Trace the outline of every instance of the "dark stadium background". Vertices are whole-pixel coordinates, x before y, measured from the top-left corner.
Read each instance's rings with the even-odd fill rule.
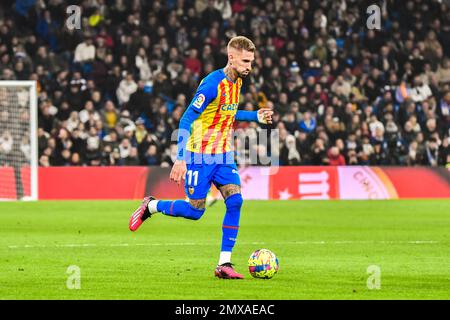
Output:
[[[225,45],[234,34],[246,35],[256,43],[257,53],[253,73],[245,82],[240,107],[250,111],[267,105],[275,110],[274,127],[280,130],[280,165],[361,165],[442,166],[449,162],[450,42],[449,7],[442,1],[378,1],[382,13],[380,30],[367,30],[367,6],[378,2],[364,1],[124,1],[107,0],[87,1],[59,1],[10,0],[0,2],[0,76],[2,80],[37,80],[39,95],[39,166],[108,166],[153,165],[167,167],[172,165],[176,150],[170,139],[200,80],[208,73],[226,64]],[[82,9],[81,30],[67,30],[67,5],[79,5]],[[257,125],[243,123],[236,126],[250,131],[257,130]],[[5,162],[5,155],[0,154],[0,162]]]

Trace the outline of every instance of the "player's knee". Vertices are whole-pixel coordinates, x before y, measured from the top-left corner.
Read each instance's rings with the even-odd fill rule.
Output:
[[[196,208],[189,204],[188,215],[187,213],[186,218],[193,220],[199,220],[202,216],[204,214],[205,210],[204,208],[200,209],[201,208]]]
[[[234,194],[230,196],[225,200],[225,204],[228,211],[233,212],[239,212],[241,208],[243,203],[243,199],[241,194],[239,192],[238,194]]]

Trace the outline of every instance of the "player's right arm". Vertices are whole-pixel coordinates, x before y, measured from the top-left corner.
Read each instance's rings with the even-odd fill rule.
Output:
[[[257,111],[250,111],[238,110],[236,114],[235,119],[237,121],[252,121],[257,122],[263,124],[270,124],[272,123],[272,119],[273,111],[269,108],[262,108]]]
[[[206,107],[216,98],[217,92],[217,84],[205,78],[200,84],[194,97],[180,120],[177,143],[178,150],[177,153],[177,159],[172,168],[170,175],[170,179],[178,184],[184,179],[187,170],[186,163],[186,145],[190,135],[191,127],[195,120],[197,120]]]

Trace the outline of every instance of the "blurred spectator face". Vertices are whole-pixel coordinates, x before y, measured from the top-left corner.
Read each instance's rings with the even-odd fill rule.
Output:
[[[92,90],[96,89],[95,88],[95,84],[93,80],[91,79],[89,79],[86,84],[87,89]]]
[[[59,131],[59,133],[58,137],[62,140],[64,140],[68,138],[69,136],[69,134],[65,128],[61,128]]]
[[[101,92],[97,90],[96,90],[92,93],[92,97],[91,97],[93,102],[98,103],[101,101],[102,97]]]
[[[428,142],[428,146],[431,151],[434,151],[438,149],[438,144],[436,140],[434,139],[430,139]]]
[[[100,131],[103,129],[103,122],[100,120],[96,120],[95,123],[95,125],[94,125],[97,130]]]
[[[123,139],[121,143],[121,146],[124,148],[129,148],[131,146],[130,141],[129,139]]]
[[[74,165],[80,164],[80,157],[78,153],[73,153],[71,157],[71,163]]]
[[[290,112],[286,114],[286,121],[290,123],[295,122],[295,117],[294,113]]]
[[[424,137],[422,132],[419,132],[416,137],[416,141],[420,144],[424,142]]]
[[[49,158],[46,154],[42,155],[39,159],[39,165],[43,167],[49,167],[50,165]]]
[[[69,150],[68,149],[64,149],[62,152],[62,156],[65,160],[69,160],[71,156],[71,154]]]
[[[284,123],[282,127],[280,126],[278,127],[279,131],[279,136],[281,141],[285,141],[287,136],[288,136],[288,132],[284,127]]]
[[[301,96],[299,100],[299,101],[301,105],[305,105],[307,102],[307,97],[305,96]]]
[[[321,139],[319,138],[315,140],[315,147],[314,149],[318,151],[319,150],[324,150],[325,146],[324,148],[324,141]]]
[[[408,122],[405,122],[404,129],[406,132],[411,132],[413,129],[413,127],[410,121],[406,121]]]
[[[56,146],[56,142],[54,138],[50,138],[47,143],[48,147],[52,149],[54,149]]]
[[[107,54],[105,57],[105,63],[108,64],[108,65],[113,63],[113,55],[111,54]]]
[[[111,112],[115,111],[115,109],[114,105],[112,101],[108,100],[105,104],[105,109],[107,112]]]
[[[150,146],[147,153],[148,153],[149,156],[156,156],[157,152],[157,149],[155,145],[150,145]]]
[[[291,101],[290,108],[291,112],[295,113],[294,114],[298,112],[299,112],[299,106],[298,102],[294,101],[292,103]]]
[[[117,133],[116,131],[112,131],[109,133],[110,139],[110,141],[113,142],[117,141],[118,138]]]
[[[279,70],[277,67],[273,69],[272,68],[271,77],[275,78],[275,79],[279,77]]]
[[[4,110],[0,112],[0,121],[4,122],[8,121],[9,117],[9,115],[8,111]]]
[[[321,91],[322,93],[322,88],[320,84],[316,84],[314,88],[314,92],[319,95],[320,95]]]
[[[315,78],[312,76],[310,76],[308,77],[306,82],[309,87],[313,87],[315,83]]]
[[[126,138],[132,138],[134,133],[134,132],[133,128],[132,128],[128,126],[124,128],[124,134]]]
[[[53,153],[53,149],[49,147],[48,147],[44,149],[43,154],[44,155],[48,156],[49,158],[52,154]]]
[[[181,106],[185,106],[186,104],[186,96],[183,94],[179,94],[177,97],[176,104],[180,105]]]
[[[88,111],[92,111],[94,110],[94,106],[92,100],[91,102],[90,100],[86,102],[84,108]]]
[[[374,145],[374,149],[375,153],[379,153],[377,154],[381,153],[382,150],[381,145],[382,144],[378,143]]]
[[[133,158],[137,158],[138,154],[137,148],[136,147],[132,147],[130,151],[130,157]]]
[[[351,150],[348,152],[349,164],[357,164],[358,162],[358,160],[356,152],[353,150]]]
[[[272,59],[268,57],[264,59],[264,67],[269,68],[273,67],[272,66]]]
[[[332,106],[328,106],[325,111],[325,115],[327,116],[331,116],[332,117],[334,113],[334,110]]]
[[[172,117],[176,120],[178,121],[180,120],[183,113],[183,109],[180,107],[178,107],[174,109],[172,113]]]
[[[433,131],[436,130],[436,124],[437,126],[436,119],[434,118],[430,118],[432,119],[428,119],[426,123],[427,128],[429,131]]]
[[[15,66],[15,71],[19,72],[23,71],[24,67],[24,66],[22,61],[18,61]]]
[[[196,49],[191,49],[189,53],[189,57],[192,59],[196,59],[197,58],[198,52]]]
[[[375,138],[379,139],[383,139],[384,137],[384,131],[379,127],[378,126],[375,130],[375,135],[374,133]]]
[[[304,121],[307,121],[311,119],[311,113],[308,111],[304,113]]]
[[[450,91],[448,92],[444,95],[443,100],[444,100],[446,104],[450,104]]]
[[[75,93],[79,91],[79,89],[78,85],[71,85],[70,87],[70,91],[73,93]]]
[[[97,129],[95,127],[91,127],[89,130],[89,135],[93,137],[96,136],[97,136]]]
[[[353,104],[351,103],[347,103],[345,107],[345,112],[348,114],[352,114],[353,112]]]
[[[76,128],[72,131],[72,138],[75,139],[79,138],[80,134],[80,130]]]

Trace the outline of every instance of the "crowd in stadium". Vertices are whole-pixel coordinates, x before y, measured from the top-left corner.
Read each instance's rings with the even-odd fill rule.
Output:
[[[254,67],[242,90],[240,108],[247,110],[269,107],[275,111],[273,128],[279,129],[279,150],[256,144],[247,144],[259,152],[279,155],[279,165],[416,165],[439,166],[449,163],[450,93],[450,8],[444,1],[432,0],[380,1],[381,29],[368,29],[366,8],[374,1],[340,0],[293,0],[289,1],[209,0],[182,1],[102,0],[69,1],[57,0],[2,0],[0,7],[0,76],[2,80],[36,80],[38,84],[38,126],[39,162],[40,166],[91,165],[152,165],[171,166],[176,158],[177,146],[171,138],[202,77],[227,64],[226,43],[236,34],[251,38],[257,49]],[[81,28],[68,28],[66,7],[73,4],[82,6]],[[236,127],[251,136],[268,127],[254,123],[237,123]],[[7,153],[13,141],[0,131],[0,153]]]

